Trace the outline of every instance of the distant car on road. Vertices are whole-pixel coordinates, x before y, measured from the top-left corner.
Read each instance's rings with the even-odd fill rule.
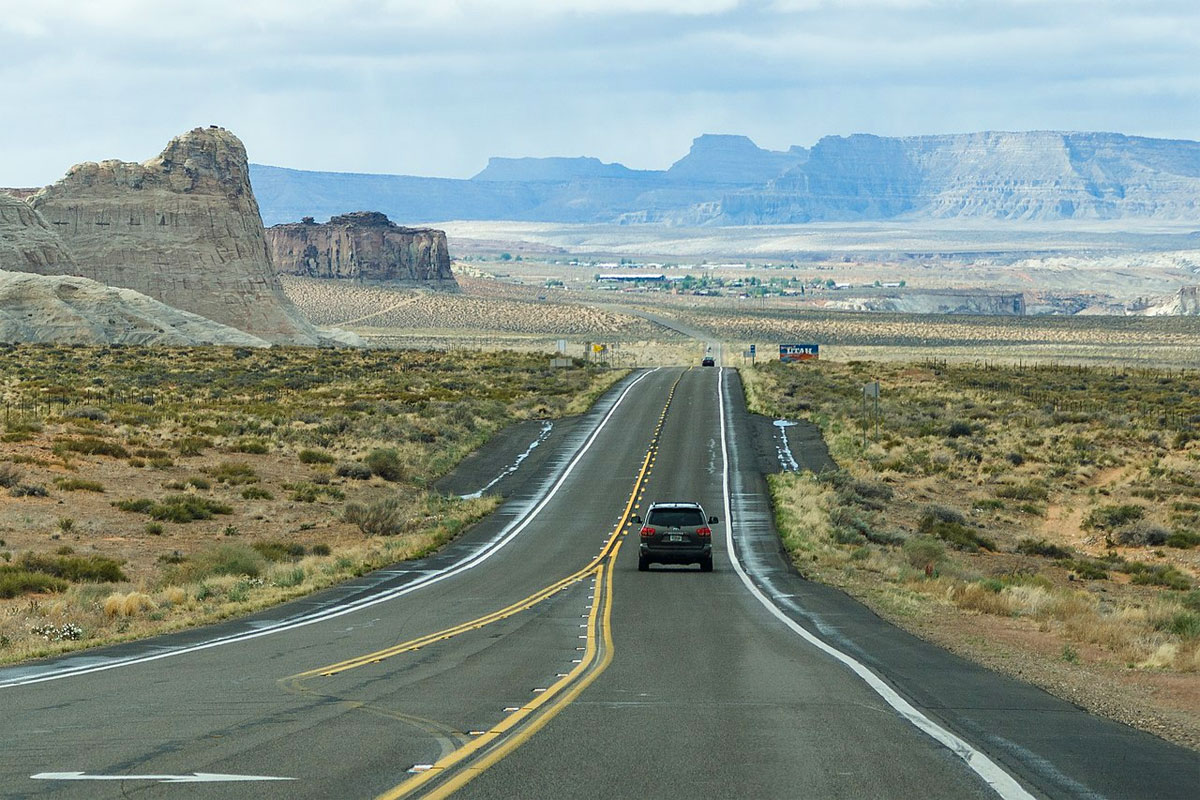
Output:
[[[707,355],[702,358],[701,365],[704,367],[711,367],[715,366],[715,359],[711,356]]]
[[[666,564],[699,564],[701,571],[712,571],[713,567],[711,525],[719,523],[716,516],[706,516],[702,506],[693,502],[660,502],[651,504],[644,519],[636,514],[630,520],[641,525],[638,567],[640,571],[647,571],[651,563]]]

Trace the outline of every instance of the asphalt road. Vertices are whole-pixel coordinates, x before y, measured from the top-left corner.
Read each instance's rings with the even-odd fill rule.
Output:
[[[821,463],[811,436],[796,435],[785,448],[770,440],[772,426],[746,416],[734,371],[665,369],[632,375],[579,420],[528,433],[540,443],[522,458],[479,459],[479,486],[494,469],[508,498],[500,511],[440,553],[249,619],[54,661],[0,670],[0,794],[4,797],[200,797],[739,798],[1198,797],[1200,756],[1145,734],[1095,718],[1034,688],[975,667],[891,627],[839,592],[799,579],[780,553],[762,480],[763,464],[789,448],[796,465]],[[628,513],[659,499],[695,499],[722,519],[713,529],[717,569],[659,568],[640,573]]]

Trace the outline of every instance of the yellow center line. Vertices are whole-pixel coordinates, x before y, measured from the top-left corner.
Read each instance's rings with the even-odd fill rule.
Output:
[[[597,576],[596,593],[604,598],[603,604],[594,603],[588,619],[588,638],[584,656],[579,664],[531,701],[467,744],[433,764],[428,770],[417,774],[390,790],[378,796],[376,800],[397,800],[410,794],[432,780],[443,776],[445,772],[499,740],[499,744],[474,764],[464,769],[425,796],[431,798],[446,797],[526,741],[572,701],[603,672],[612,659],[611,616],[612,595],[611,588],[612,570],[619,548],[619,542],[610,554],[607,575],[603,566],[597,566],[591,571]],[[531,720],[524,728],[505,739],[504,735],[527,720]],[[597,642],[600,627],[597,623],[600,618],[603,626],[603,646]],[[593,671],[589,672],[602,649],[603,656]],[[600,614],[601,604],[605,608],[601,619]],[[559,697],[569,687],[569,691]]]
[[[532,701],[504,719],[490,730],[442,758],[428,771],[419,773],[380,796],[380,800],[403,797],[498,739],[523,722],[570,686],[567,692],[519,731],[497,744],[475,764],[465,768],[431,793],[430,797],[445,797],[502,758],[526,741],[571,702],[604,671],[612,660],[613,645],[611,628],[612,576],[621,543],[620,535],[644,490],[644,483],[655,462],[659,436],[676,389],[683,377],[682,373],[672,386],[650,445],[636,477],[625,508],[611,535],[598,555],[577,571],[504,608],[463,623],[377,651],[293,675],[279,682],[296,690],[306,691],[302,683],[307,678],[332,676],[457,636],[507,618],[536,605],[590,575],[597,576],[596,599],[589,614],[587,644],[582,661]],[[602,596],[604,611],[599,631],[596,622]],[[602,653],[600,660],[589,673],[598,653]],[[595,641],[602,634],[603,646]]]
[[[442,800],[507,756],[527,741],[575,699],[603,673],[612,661],[614,652],[611,623],[613,597],[612,580],[617,554],[615,549],[607,566],[606,592],[604,596],[604,609],[600,633],[603,639],[601,657],[595,668],[583,675],[565,694],[519,731],[502,741],[473,764],[469,765],[424,796],[425,800]],[[594,629],[589,627],[589,650],[592,644]],[[378,800],[393,800],[393,795],[383,795]]]

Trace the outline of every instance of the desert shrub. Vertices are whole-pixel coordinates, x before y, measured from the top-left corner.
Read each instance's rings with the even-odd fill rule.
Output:
[[[337,465],[334,472],[340,477],[345,477],[360,480],[366,480],[372,477],[373,473],[370,467],[360,462],[342,462]]]
[[[909,564],[918,569],[932,568],[945,561],[946,556],[944,545],[938,540],[926,537],[912,537],[905,541],[903,547],[903,553]]]
[[[8,491],[11,497],[44,497],[48,496],[48,492],[44,486],[33,484],[28,485],[24,484],[13,487]]]
[[[1181,610],[1155,622],[1154,627],[1159,630],[1173,634],[1183,639],[1200,638],[1200,614],[1189,610]]]
[[[297,586],[302,584],[306,576],[305,569],[299,565],[294,568],[277,573],[272,579],[272,584],[277,587],[287,588]]]
[[[1074,571],[1081,578],[1087,580],[1101,580],[1109,578],[1108,570],[1103,562],[1087,559],[1060,560],[1059,565]]]
[[[1165,542],[1166,546],[1181,549],[1190,549],[1200,545],[1200,534],[1192,531],[1176,530],[1169,535]]]
[[[69,418],[84,419],[100,422],[107,422],[110,416],[102,409],[90,406],[81,406],[72,409],[64,415]]]
[[[0,488],[12,488],[18,486],[25,473],[21,469],[10,463],[4,463],[0,465]]]
[[[929,505],[924,510],[919,524],[923,528],[936,522],[945,522],[959,524],[961,525],[966,523],[966,518],[962,513],[954,509],[937,505]]]
[[[995,551],[997,547],[992,540],[983,536],[968,526],[962,514],[955,510],[939,506],[929,506],[920,519],[918,529],[921,533],[933,536],[947,542],[955,548],[974,552],[980,549]]]
[[[157,459],[168,458],[170,455],[168,451],[156,448],[143,448],[133,450],[133,456],[145,459]]]
[[[270,500],[274,499],[273,493],[263,488],[255,486],[249,486],[242,490],[241,495],[243,499],[250,500]]]
[[[148,535],[162,535],[164,531],[164,528],[162,524],[157,522],[150,522],[152,523],[147,523],[144,529]]]
[[[231,451],[249,454],[266,454],[270,451],[267,443],[257,439],[245,439],[235,442],[230,448]]]
[[[170,495],[158,502],[145,498],[133,499],[114,502],[114,506],[125,511],[148,514],[156,520],[183,523],[203,519],[209,519],[218,514],[232,514],[232,507],[214,500],[193,495]]]
[[[370,504],[348,503],[345,509],[343,517],[346,521],[357,526],[364,534],[386,536],[395,535],[402,532],[407,522],[407,517],[400,497],[393,496]]]
[[[118,458],[128,458],[130,454],[126,448],[118,443],[92,437],[83,437],[85,438],[62,440],[56,442],[54,447],[55,451],[64,450],[89,455],[100,455]]]
[[[334,463],[335,459],[333,455],[321,450],[309,449],[303,449],[298,455],[299,460],[303,463],[308,464],[329,464]]]
[[[118,582],[128,580],[120,568],[120,563],[110,558],[99,556],[52,556],[27,553],[21,558],[18,566],[28,571],[42,573],[73,582]]]
[[[1024,484],[1004,485],[997,488],[995,493],[997,497],[1027,501],[1045,502],[1048,498],[1048,491],[1046,487],[1034,483]]]
[[[1145,510],[1144,506],[1133,504],[1107,505],[1096,508],[1089,512],[1082,522],[1085,528],[1093,529],[1112,530],[1139,520],[1143,517]]]
[[[1181,597],[1180,601],[1184,607],[1193,611],[1200,612],[1200,590],[1191,590]]]
[[[974,432],[972,426],[968,423],[960,421],[955,421],[948,426],[946,434],[949,438],[959,438],[972,436]]]
[[[113,502],[112,505],[120,510],[138,513],[145,513],[156,503],[152,499],[146,498],[137,498],[118,501]]]
[[[204,470],[206,474],[221,483],[232,485],[241,485],[259,482],[260,478],[255,470],[248,464],[240,462],[223,462],[217,466]]]
[[[181,523],[209,519],[218,514],[232,514],[232,508],[228,505],[214,500],[193,495],[169,495],[145,510],[155,520]]]
[[[370,451],[364,462],[373,474],[385,480],[394,482],[403,480],[405,471],[398,451],[393,448],[381,448]]]
[[[1122,569],[1131,575],[1131,583],[1145,585],[1162,586],[1170,589],[1185,590],[1192,588],[1192,583],[1189,577],[1171,565],[1150,565],[1142,562],[1132,561],[1123,565]]]
[[[305,548],[302,544],[277,541],[261,541],[253,544],[252,548],[269,561],[278,561],[299,559],[305,555]]]
[[[187,436],[179,440],[176,444],[176,449],[180,456],[197,456],[203,453],[205,449],[213,446],[212,441],[204,437],[192,436]]]
[[[1043,539],[1036,540],[1029,538],[1024,538],[1017,545],[1017,552],[1029,555],[1034,555],[1057,559],[1071,559],[1074,554],[1070,549],[1049,543]]]
[[[99,493],[103,493],[105,490],[104,485],[96,481],[74,478],[59,477],[55,479],[54,483],[60,489],[64,491],[89,491]]]
[[[319,543],[314,545],[310,549],[310,553],[315,556],[329,556],[331,553],[331,549],[329,545],[324,543]]]
[[[198,583],[209,577],[224,575],[240,575],[248,577],[257,577],[262,571],[265,561],[262,555],[249,546],[231,543],[218,545],[195,554],[190,558],[174,566],[169,577],[172,583]]]
[[[18,566],[3,564],[0,568],[0,598],[7,599],[30,593],[53,592],[61,592],[66,590],[69,584],[66,580],[41,572],[28,570]]]
[[[209,479],[199,476],[192,476],[187,479],[186,484],[191,486],[199,490],[205,491],[212,488],[212,484]]]
[[[1158,525],[1145,521],[1141,521],[1115,531],[1114,538],[1117,543],[1128,546],[1161,546],[1166,543],[1170,536],[1170,531]]]

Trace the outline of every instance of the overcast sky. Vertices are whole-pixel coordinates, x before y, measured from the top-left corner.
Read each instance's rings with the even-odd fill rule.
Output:
[[[0,186],[35,186],[55,181],[75,162],[112,158],[141,161],[156,155],[172,136],[199,125],[220,124],[242,137],[254,162],[305,169],[468,177],[484,167],[489,156],[594,156],[636,168],[666,168],[702,133],[740,133],[773,150],[858,132],[892,135],[998,130],[1101,130],[1160,137],[1200,139],[1200,2],[1178,0],[518,0],[0,0]]]

